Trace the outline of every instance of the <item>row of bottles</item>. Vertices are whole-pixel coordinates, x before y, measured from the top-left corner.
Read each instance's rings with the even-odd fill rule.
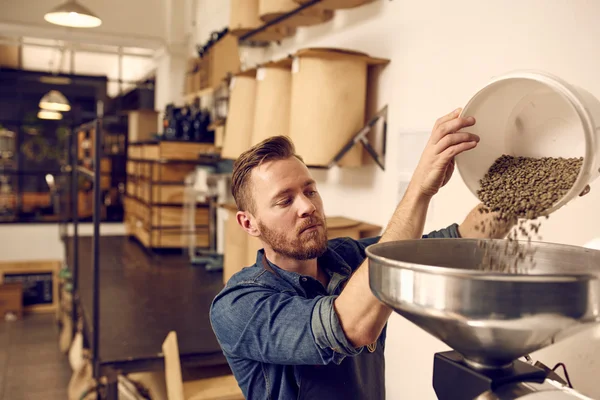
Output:
[[[196,104],[183,106],[179,108],[170,103],[166,108],[163,120],[163,132],[161,140],[170,140],[185,141],[205,143],[214,143],[214,130],[210,129],[211,119],[211,112],[207,109],[203,109]]]

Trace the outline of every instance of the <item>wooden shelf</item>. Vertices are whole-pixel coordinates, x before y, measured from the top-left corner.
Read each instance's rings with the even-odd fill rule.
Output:
[[[196,248],[209,248],[209,214],[208,205],[198,204],[194,213],[196,232],[190,232],[185,216],[185,179],[197,166],[207,164],[200,156],[204,154],[213,154],[214,145],[190,142],[159,142],[150,141],[146,142],[130,144],[127,165],[127,182],[125,204],[125,225],[128,235],[136,237],[141,244],[150,249],[185,248],[194,235]]]

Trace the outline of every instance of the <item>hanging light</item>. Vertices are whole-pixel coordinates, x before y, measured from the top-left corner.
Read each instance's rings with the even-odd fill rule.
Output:
[[[98,17],[85,7],[77,3],[76,0],[68,0],[63,4],[58,6],[45,14],[44,18],[47,22],[58,25],[77,28],[92,28],[100,26],[102,22],[100,18]]]
[[[39,106],[41,109],[53,111],[60,111],[65,112],[70,111],[71,107],[68,101],[64,95],[60,92],[56,90],[52,90],[45,95],[44,95],[40,101]]]
[[[38,119],[53,120],[61,120],[63,117],[61,113],[60,112],[45,110],[40,110],[37,115]]]

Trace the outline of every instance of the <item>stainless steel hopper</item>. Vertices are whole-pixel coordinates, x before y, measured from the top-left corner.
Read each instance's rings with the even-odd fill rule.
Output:
[[[478,239],[419,239],[375,244],[367,248],[371,289],[374,295],[401,315],[444,342],[463,356],[470,366],[481,369],[490,368],[495,369],[511,365],[513,361],[600,322],[600,251],[573,246],[531,242],[530,246],[534,251],[535,268],[526,257],[520,266],[527,271],[516,274],[481,270],[484,251]],[[490,240],[485,242],[494,257],[515,257],[503,255],[504,241]],[[518,244],[523,252],[528,244],[523,242]]]

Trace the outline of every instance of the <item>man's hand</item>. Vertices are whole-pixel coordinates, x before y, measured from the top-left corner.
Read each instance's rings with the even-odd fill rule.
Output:
[[[451,113],[438,119],[435,124],[429,140],[423,152],[410,184],[422,195],[432,198],[450,179],[454,170],[454,156],[474,148],[479,140],[479,136],[465,132],[457,132],[462,128],[474,125],[476,120],[472,117],[460,118],[460,108]]]

